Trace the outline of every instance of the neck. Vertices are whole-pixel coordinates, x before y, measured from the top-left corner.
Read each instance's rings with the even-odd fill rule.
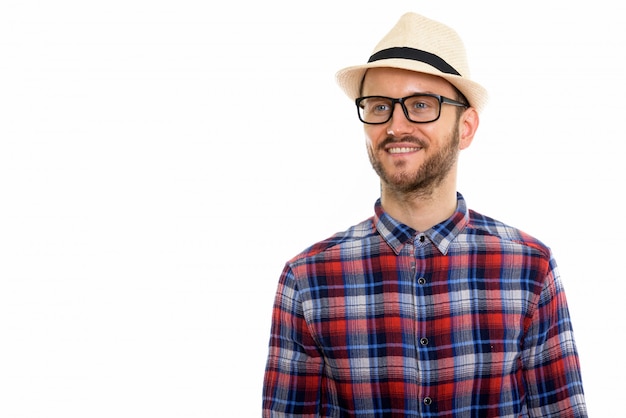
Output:
[[[418,191],[410,193],[400,193],[390,189],[383,184],[381,191],[381,203],[386,212],[395,219],[405,224],[418,231],[424,231],[441,222],[447,219],[453,214],[457,207],[456,182],[455,176],[452,176],[441,184],[437,188],[426,193]]]

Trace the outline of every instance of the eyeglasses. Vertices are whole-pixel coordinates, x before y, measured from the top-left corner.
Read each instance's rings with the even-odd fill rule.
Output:
[[[369,124],[383,124],[389,121],[392,117],[396,102],[400,104],[405,115],[408,120],[415,123],[427,123],[435,121],[440,117],[442,103],[468,108],[468,104],[456,101],[439,95],[431,94],[417,94],[397,99],[381,96],[369,96],[357,98],[355,101],[358,112],[359,119],[364,123]]]

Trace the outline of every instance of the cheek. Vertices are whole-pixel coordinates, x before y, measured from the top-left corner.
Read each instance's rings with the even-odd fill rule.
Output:
[[[386,137],[386,132],[382,125],[364,125],[364,135],[366,142],[367,146],[374,146],[379,143],[383,141]]]

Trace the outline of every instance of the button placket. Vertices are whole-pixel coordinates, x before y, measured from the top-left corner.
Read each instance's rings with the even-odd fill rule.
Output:
[[[428,319],[429,309],[432,305],[432,297],[429,283],[431,279],[430,262],[432,250],[431,243],[423,233],[418,233],[413,238],[412,245],[414,248],[414,261],[416,268],[412,271],[414,279],[413,283],[416,319],[418,321],[414,330],[413,339],[415,346],[418,370],[423,371],[425,368],[423,362],[428,362],[430,357],[429,353],[432,349],[430,340],[426,336],[430,334],[426,321]],[[433,402],[430,397],[422,398],[422,403],[426,408]],[[420,379],[428,380],[428,376],[420,373]]]

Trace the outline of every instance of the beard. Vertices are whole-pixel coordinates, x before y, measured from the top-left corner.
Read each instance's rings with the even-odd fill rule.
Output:
[[[405,161],[398,161],[395,167],[396,173],[389,173],[375,154],[370,145],[367,149],[369,158],[373,168],[380,178],[382,183],[390,190],[405,194],[424,196],[431,195],[435,188],[443,182],[456,162],[459,154],[459,127],[457,123],[441,149],[434,155],[427,158],[416,171],[410,171],[402,168],[407,165]],[[385,152],[384,147],[390,143],[402,141],[415,144],[423,148],[425,144],[419,138],[408,136],[396,140],[390,136],[378,146],[379,152]]]

